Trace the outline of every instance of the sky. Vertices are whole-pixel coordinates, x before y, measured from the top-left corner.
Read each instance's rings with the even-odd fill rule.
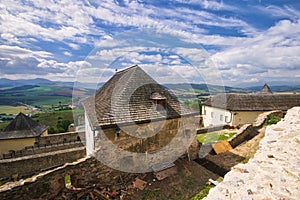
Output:
[[[296,0],[123,0],[53,0],[49,1],[39,0],[0,0],[0,78],[23,79],[44,78],[55,81],[73,81],[92,82],[99,79],[99,75],[104,82],[114,73],[115,69],[122,69],[131,65],[137,64],[153,77],[158,77],[159,82],[169,82],[176,83],[180,82],[224,84],[230,86],[248,86],[261,85],[265,83],[273,84],[300,85],[300,1]]]

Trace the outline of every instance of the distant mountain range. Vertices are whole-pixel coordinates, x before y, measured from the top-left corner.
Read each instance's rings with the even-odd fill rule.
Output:
[[[47,79],[40,78],[32,79],[22,79],[14,80],[3,78],[1,78],[0,81],[0,88],[9,87],[13,87],[27,85],[60,85],[73,86],[74,83],[72,82],[67,82],[55,81],[51,81]]]
[[[184,83],[182,84],[164,84],[164,86],[170,89],[179,91],[183,91],[185,92],[192,89],[197,93],[218,93],[223,92],[234,93],[251,93],[260,91],[263,85],[259,86],[247,87],[234,87],[214,85],[200,84],[188,84]],[[53,81],[46,79],[42,78],[30,79],[24,79],[12,80],[4,78],[0,78],[0,88],[17,87],[27,85],[48,85],[52,86],[57,85],[68,86],[66,87],[74,86],[74,82]],[[274,92],[300,92],[300,85],[291,85],[293,86],[285,85],[278,85],[276,86],[271,86],[271,90]],[[91,89],[95,89],[95,84],[87,83],[79,83],[78,86]],[[98,83],[97,88],[101,87],[104,83]]]

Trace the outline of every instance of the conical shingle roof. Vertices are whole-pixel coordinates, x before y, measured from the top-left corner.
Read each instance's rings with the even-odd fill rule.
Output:
[[[3,132],[0,132],[0,139],[7,139],[24,138],[37,137],[41,135],[48,127],[48,126],[43,125],[33,120],[32,119],[21,112],[20,112],[10,124],[5,128]]]
[[[258,94],[273,94],[273,93],[270,88],[267,84],[264,84],[264,85]]]

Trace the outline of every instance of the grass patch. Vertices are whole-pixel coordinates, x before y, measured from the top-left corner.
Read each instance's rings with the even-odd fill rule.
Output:
[[[213,185],[206,185],[201,191],[190,199],[191,200],[200,200],[207,196],[208,194],[210,189],[214,187]]]
[[[204,134],[198,134],[197,137],[198,141],[203,144],[217,141],[221,141],[226,140],[232,137],[237,133],[235,132],[218,131],[214,132],[212,132]]]

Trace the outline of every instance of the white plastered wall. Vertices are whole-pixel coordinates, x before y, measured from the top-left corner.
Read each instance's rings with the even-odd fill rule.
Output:
[[[87,155],[89,155],[93,154],[94,148],[94,131],[92,129],[86,113],[85,114],[85,139],[86,151]]]
[[[224,109],[216,108],[208,106],[203,106],[202,109],[203,117],[203,121],[204,127],[216,126],[225,125],[232,125],[232,115],[230,111]]]

